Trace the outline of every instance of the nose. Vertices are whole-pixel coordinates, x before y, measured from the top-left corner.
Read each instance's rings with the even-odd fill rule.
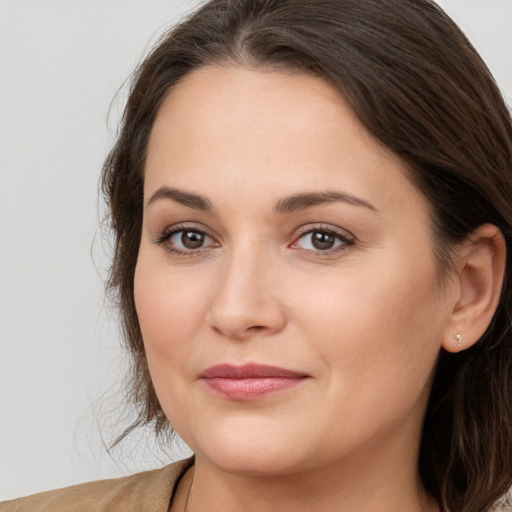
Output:
[[[243,340],[258,336],[266,336],[280,332],[286,324],[286,317],[282,302],[279,298],[277,267],[270,259],[251,252],[250,247],[244,254],[233,252],[229,258],[223,264],[223,268],[218,277],[216,289],[206,317],[207,324],[217,333],[232,339]]]

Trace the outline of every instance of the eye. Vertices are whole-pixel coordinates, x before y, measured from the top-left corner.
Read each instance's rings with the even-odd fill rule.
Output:
[[[330,228],[318,228],[316,229],[310,229],[301,235],[292,245],[293,248],[298,248],[310,251],[328,253],[336,252],[345,249],[354,243],[354,240],[347,235],[336,231]]]
[[[196,252],[208,247],[213,247],[218,245],[215,241],[202,230],[189,228],[179,228],[168,232],[162,235],[159,239],[154,242],[158,245],[163,245],[168,251],[180,254],[187,254]]]

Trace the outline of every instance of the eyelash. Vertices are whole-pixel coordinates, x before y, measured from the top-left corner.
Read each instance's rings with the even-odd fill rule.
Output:
[[[300,228],[298,233],[294,240],[289,246],[300,250],[301,248],[296,246],[299,240],[309,234],[318,233],[326,234],[334,237],[340,241],[341,243],[332,249],[323,250],[301,249],[310,253],[326,257],[346,251],[349,247],[355,244],[355,238],[346,232],[342,232],[331,227],[331,226],[320,225],[312,227],[311,226]],[[182,250],[168,244],[169,240],[174,236],[178,234],[187,232],[196,233],[214,240],[205,230],[189,225],[180,225],[173,227],[170,231],[166,231],[154,241],[155,244],[164,247],[166,251],[180,256],[189,257],[197,256],[205,251],[209,246],[196,249]],[[220,245],[216,241],[213,247]]]
[[[176,234],[189,232],[193,233],[197,233],[213,240],[213,237],[209,236],[205,230],[194,226],[186,225],[178,225],[169,230],[167,230],[153,242],[157,245],[163,246],[166,251],[180,256],[189,257],[196,256],[201,253],[207,248],[201,247],[195,250],[191,249],[187,250],[182,250],[172,246],[167,243]]]
[[[299,240],[309,234],[318,233],[326,234],[334,237],[342,243],[332,249],[322,250],[302,249],[316,255],[327,257],[343,252],[355,244],[355,238],[347,232],[336,229],[330,226],[322,225],[317,226],[309,226],[300,228],[298,233],[294,241],[291,245],[292,247],[296,245]]]

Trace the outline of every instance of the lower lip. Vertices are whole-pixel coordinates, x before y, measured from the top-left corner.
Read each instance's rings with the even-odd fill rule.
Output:
[[[212,378],[204,379],[206,386],[216,395],[227,399],[239,401],[252,401],[261,399],[293,388],[305,380],[303,377],[295,378],[273,377],[258,377],[256,378],[244,378],[240,379],[226,378]]]

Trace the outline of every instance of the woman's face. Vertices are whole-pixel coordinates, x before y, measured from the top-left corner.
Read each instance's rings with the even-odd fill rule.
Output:
[[[405,176],[402,162],[372,138],[333,86],[316,77],[299,73],[211,67],[192,72],[173,90],[160,109],[150,139],[145,180],[145,199],[142,238],[135,276],[135,299],[151,375],[160,403],[174,428],[199,457],[225,470],[253,474],[279,474],[328,465],[357,464],[364,460],[400,460],[416,455],[433,370],[443,336],[447,336],[454,291],[439,285],[426,200]]]

